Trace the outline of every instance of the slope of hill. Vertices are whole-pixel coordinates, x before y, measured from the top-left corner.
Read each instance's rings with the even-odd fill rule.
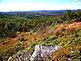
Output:
[[[64,27],[58,26],[62,28],[59,29],[64,29],[63,28],[67,29],[63,31],[64,30],[61,30],[61,33],[57,36],[54,35],[58,33],[56,32],[54,32],[54,30],[53,26],[52,28],[50,27],[48,27],[42,31],[36,32],[32,34],[29,32],[18,32],[16,33],[16,37],[14,38],[6,38],[4,41],[0,42],[0,52],[6,52],[6,53],[10,55],[8,56],[15,54],[15,52],[18,52],[16,51],[17,50],[19,49],[20,50],[24,48],[24,49],[29,47],[31,48],[26,50],[30,50],[30,53],[32,53],[32,48],[36,45],[40,44],[45,45],[51,45],[49,46],[59,45],[64,46],[64,49],[69,49],[68,52],[67,51],[65,52],[68,53],[67,56],[71,51],[75,52],[74,55],[76,53],[77,55],[80,48],[80,46],[81,42],[80,44],[81,30],[81,26],[80,28],[81,23],[80,22],[76,23],[78,22],[75,23],[69,24],[68,25],[68,26],[65,27],[67,28]],[[57,55],[56,56],[58,59],[63,57],[60,56],[61,55],[59,50],[57,53],[53,53]],[[67,32],[69,29],[74,30],[70,32],[71,33]],[[55,31],[59,30],[58,29],[57,27],[55,30]],[[70,27],[72,28],[68,28],[69,25]],[[13,49],[17,49],[16,50],[13,50]],[[67,25],[67,24],[64,25],[64,26]],[[75,24],[77,25],[75,26],[74,24]],[[58,55],[56,54],[59,53]],[[60,57],[57,56],[59,55]],[[71,25],[73,26],[70,26]]]
[[[22,50],[27,50],[30,55],[31,56],[34,51],[34,49],[35,45],[52,46],[62,46],[63,48],[56,51],[52,53],[51,57],[46,59],[52,61],[66,61],[64,60],[73,61],[80,61],[81,59],[81,24],[80,19],[78,20],[81,16],[76,15],[76,17],[74,14],[70,16],[69,15],[65,16],[66,15],[62,16],[55,16],[57,17],[51,16],[44,16],[34,17],[30,16],[26,18],[26,17],[15,16],[1,15],[0,18],[0,60],[3,61],[7,61],[9,57],[13,56],[13,58],[16,54],[18,52]],[[16,60],[14,59],[12,59],[12,61]],[[73,19],[76,19],[74,22]]]

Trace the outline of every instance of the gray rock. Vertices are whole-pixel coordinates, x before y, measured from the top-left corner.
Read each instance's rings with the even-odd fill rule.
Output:
[[[23,51],[19,51],[16,55],[14,55],[11,57],[9,57],[8,61],[29,61],[30,56],[28,52],[24,50],[21,50]]]
[[[54,52],[59,49],[63,47],[61,46],[48,46],[36,45],[35,48],[35,50],[33,54],[32,55],[31,59],[29,60],[34,61],[36,61],[39,57],[39,59],[51,56],[52,52]]]
[[[12,59],[12,57],[10,57],[9,56],[8,61],[11,61]]]
[[[55,30],[52,29],[48,30],[48,34],[52,34],[54,31]]]
[[[33,61],[41,61],[42,59],[50,57],[52,53],[61,48],[63,47],[61,46],[48,46],[36,45],[35,47],[35,51],[33,53],[31,57],[30,58],[30,54],[25,50],[22,50],[20,51],[16,54],[9,58],[8,61],[30,61],[28,60]],[[48,61],[46,60],[45,60],[43,61]]]

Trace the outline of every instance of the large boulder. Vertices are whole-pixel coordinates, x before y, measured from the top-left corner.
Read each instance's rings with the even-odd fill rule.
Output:
[[[46,58],[51,56],[52,53],[61,48],[63,47],[61,46],[48,46],[36,45],[35,48],[35,50],[33,54],[32,55],[31,59],[29,60],[33,61],[42,60],[42,58]]]

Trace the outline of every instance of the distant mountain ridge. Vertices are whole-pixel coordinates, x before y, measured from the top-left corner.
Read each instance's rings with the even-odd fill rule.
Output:
[[[34,15],[38,16],[42,15],[53,16],[60,16],[65,14],[63,13],[67,10],[35,10],[31,11],[18,11],[6,12],[0,12],[0,14],[10,15],[21,16],[25,16]],[[76,12],[78,10],[72,10],[70,11]],[[81,9],[79,9],[80,10],[81,12]]]

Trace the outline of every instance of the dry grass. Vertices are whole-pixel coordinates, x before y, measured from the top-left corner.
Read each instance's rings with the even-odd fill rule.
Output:
[[[60,24],[56,26],[55,34],[56,32],[56,34],[60,34],[61,32],[65,30],[69,32],[73,32],[72,31],[77,29],[81,29],[81,22],[73,22],[75,23],[67,24]]]

